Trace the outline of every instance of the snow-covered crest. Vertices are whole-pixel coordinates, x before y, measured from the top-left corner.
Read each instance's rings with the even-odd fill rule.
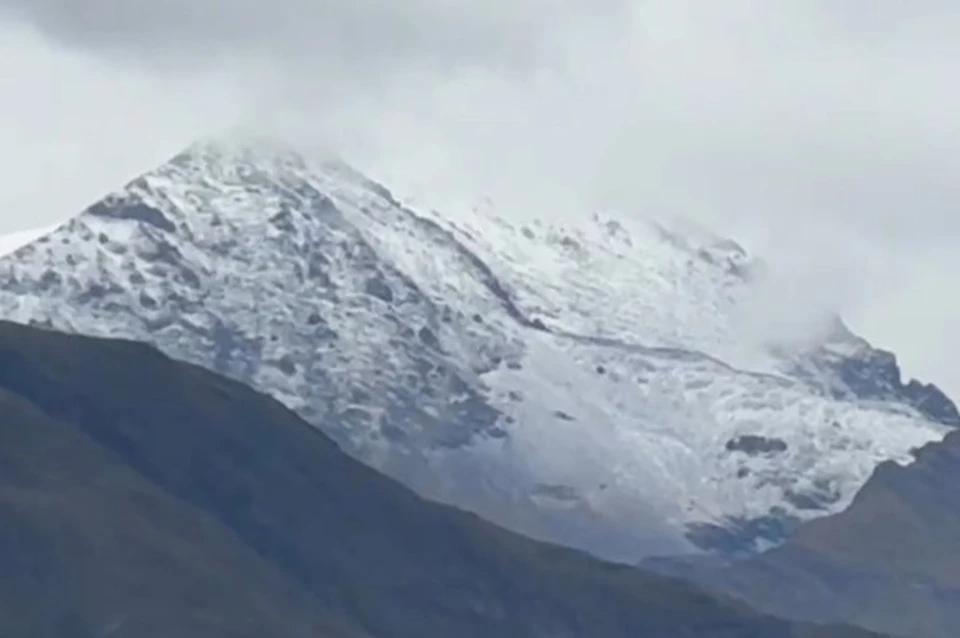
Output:
[[[935,388],[902,384],[894,361],[838,327],[823,345],[760,344],[745,339],[737,324],[761,270],[742,247],[703,232],[606,215],[563,223],[506,219],[487,206],[450,213],[410,210],[385,189],[337,160],[312,162],[276,146],[202,143],[96,204],[62,228],[0,262],[6,286],[0,293],[0,308],[6,317],[91,334],[129,337],[153,343],[170,354],[239,378],[280,398],[365,461],[407,482],[428,496],[456,503],[525,532],[629,561],[654,552],[755,549],[775,540],[795,521],[843,509],[879,461],[909,461],[911,448],[942,436],[957,411]]]

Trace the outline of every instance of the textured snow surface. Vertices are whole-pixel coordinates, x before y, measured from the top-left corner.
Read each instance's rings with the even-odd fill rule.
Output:
[[[754,550],[776,541],[794,522],[843,509],[879,462],[910,462],[910,449],[945,435],[953,406],[927,387],[901,384],[894,360],[839,328],[821,348],[759,348],[739,328],[759,268],[741,247],[706,234],[629,219],[592,218],[563,224],[510,222],[484,206],[447,215],[404,208],[388,191],[337,161],[311,163],[273,147],[205,142],[111,195],[62,227],[0,261],[0,309],[5,317],[76,332],[147,340],[172,355],[233,376],[272,394],[334,437],[346,450],[431,497],[452,502],[524,532],[630,562],[653,553]],[[941,400],[941,413],[915,409],[932,396]]]

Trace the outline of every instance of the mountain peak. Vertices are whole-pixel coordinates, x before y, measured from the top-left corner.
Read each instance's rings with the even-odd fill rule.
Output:
[[[946,426],[891,376],[888,360],[869,356],[873,349],[765,348],[748,339],[742,324],[755,281],[755,263],[742,247],[701,231],[608,215],[570,219],[512,218],[490,205],[449,214],[405,207],[387,189],[333,158],[308,158],[271,143],[215,140],[199,143],[89,208],[72,222],[0,263],[0,311],[8,318],[93,335],[130,337],[268,392],[333,437],[348,452],[433,498],[466,507],[519,531],[629,561],[651,553],[762,548],[800,521],[841,510],[881,460],[911,461],[910,449],[943,436]]]
[[[246,135],[224,135],[197,139],[171,160],[172,164],[180,166],[187,164],[210,167],[220,167],[257,166],[264,170],[271,168],[277,172],[306,171],[306,160],[303,153],[296,150],[290,145],[275,138]],[[319,155],[323,159],[331,159],[332,155],[325,153]]]

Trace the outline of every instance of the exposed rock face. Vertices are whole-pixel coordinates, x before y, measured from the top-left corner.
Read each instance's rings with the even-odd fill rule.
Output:
[[[766,454],[775,454],[787,451],[788,447],[787,443],[781,439],[769,438],[757,435],[751,435],[747,434],[728,440],[725,446],[726,450],[732,452],[739,451],[751,456]]]
[[[910,461],[909,450],[942,436],[956,420],[956,408],[934,389],[901,382],[893,360],[843,330],[813,349],[749,349],[738,324],[760,272],[741,246],[714,237],[635,220],[592,219],[562,224],[512,222],[484,209],[446,215],[411,211],[383,188],[338,162],[313,162],[274,148],[201,144],[127,185],[54,232],[0,261],[0,315],[85,335],[130,337],[268,392],[333,437],[349,453],[435,499],[458,504],[517,530],[629,562],[646,555],[695,551],[750,552],[780,541],[797,522],[843,510],[880,460]]]
[[[876,471],[845,512],[801,525],[786,544],[756,558],[719,567],[691,561],[659,561],[649,566],[692,579],[752,602],[771,612],[782,612],[794,618],[851,622],[883,632],[915,638],[952,638],[960,621],[960,510],[956,495],[960,479],[960,433],[953,432],[940,442],[926,446],[917,453],[917,461],[908,467],[884,462]]]
[[[924,384],[914,379],[904,382],[895,355],[891,352],[860,346],[853,352],[845,351],[837,352],[827,348],[820,349],[813,357],[809,356],[803,358],[803,363],[816,373],[812,376],[827,381],[826,387],[838,398],[856,398],[860,400],[898,401],[911,406],[932,420],[953,426],[960,425],[960,413],[952,400],[933,384]]]

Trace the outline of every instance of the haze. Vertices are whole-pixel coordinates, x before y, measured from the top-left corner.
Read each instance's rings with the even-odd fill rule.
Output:
[[[601,209],[657,217],[686,216],[736,238],[772,263],[781,281],[778,321],[802,316],[805,308],[835,307],[873,343],[897,351],[911,375],[936,382],[960,398],[960,367],[954,362],[960,306],[953,293],[960,262],[953,249],[960,236],[960,192],[955,181],[960,162],[960,96],[954,79],[960,52],[960,6],[944,1],[760,0],[650,0],[643,2],[583,0],[326,0],[173,0],[163,3],[140,0],[0,0],[0,171],[0,229],[13,230],[59,221],[201,136],[235,128],[280,134],[305,146],[332,147],[403,194],[434,206],[491,196],[507,214],[578,215]]]

